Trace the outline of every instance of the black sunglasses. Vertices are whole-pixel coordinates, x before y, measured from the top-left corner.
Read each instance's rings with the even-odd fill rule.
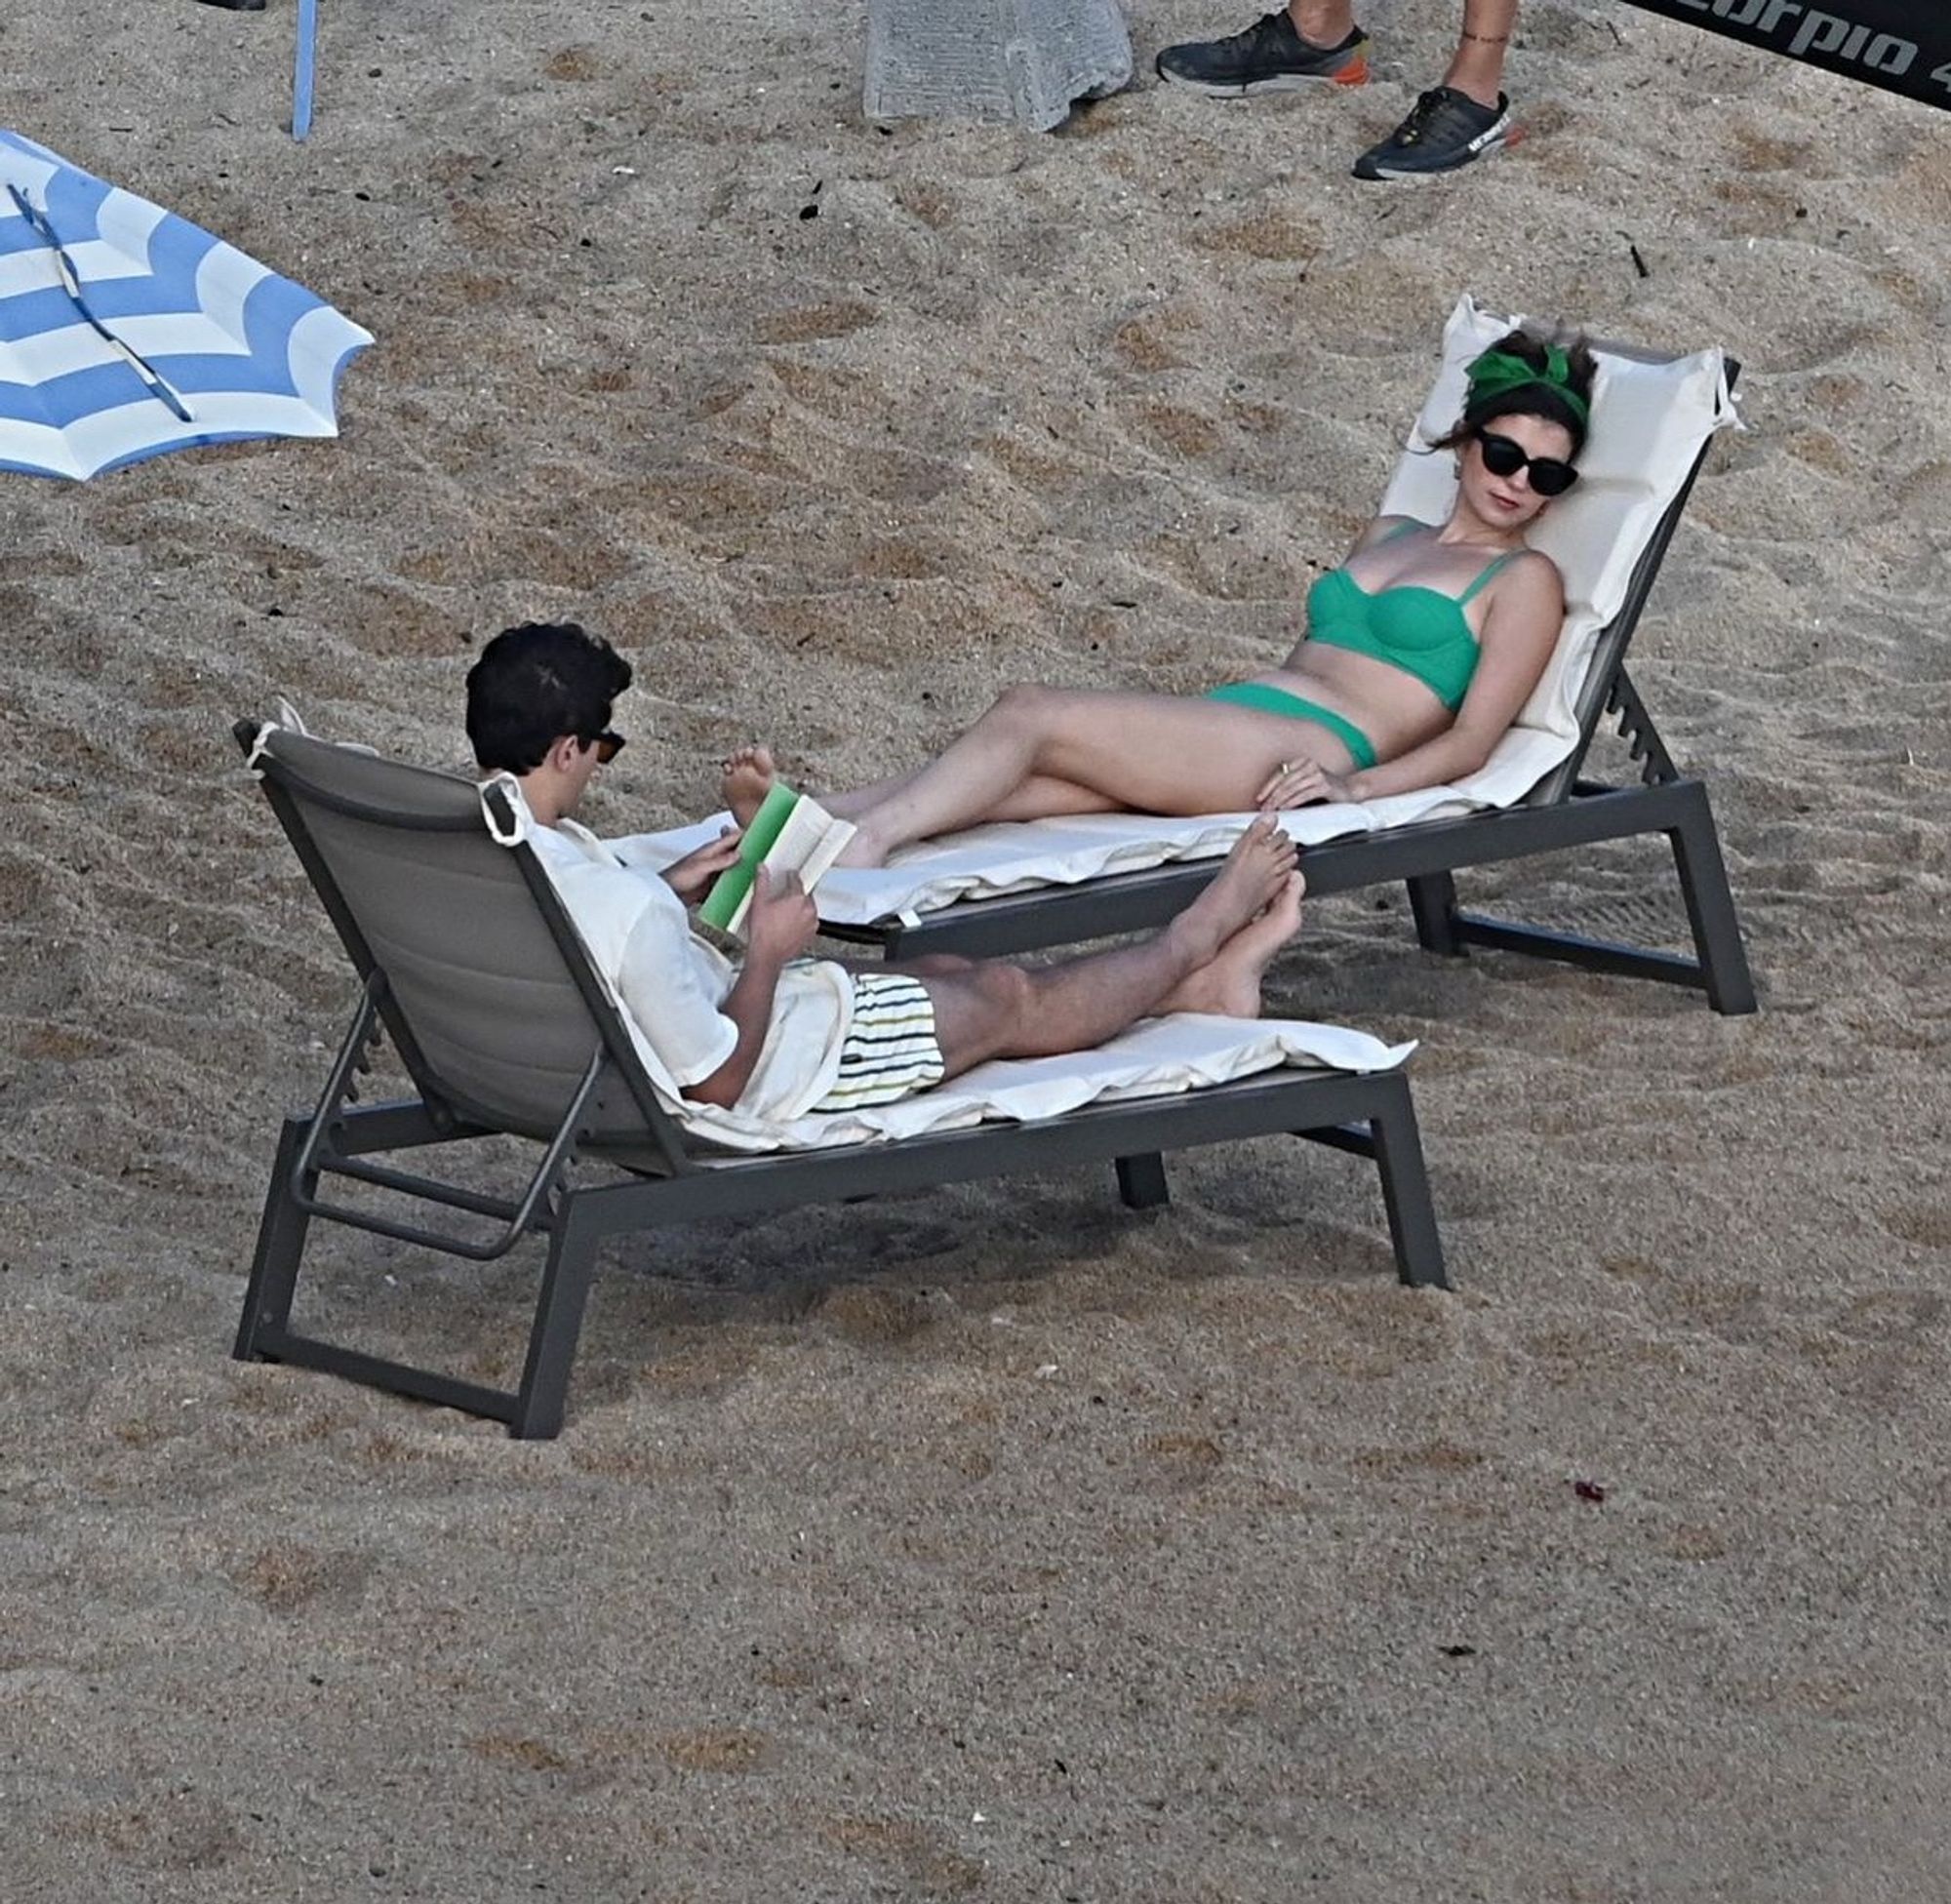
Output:
[[[585,744],[595,746],[599,765],[607,765],[612,762],[626,744],[625,736],[612,731],[606,730],[595,734],[584,737]]]
[[[1528,456],[1519,443],[1507,436],[1487,430],[1479,430],[1477,439],[1486,468],[1494,475],[1508,478],[1528,469],[1530,486],[1541,497],[1555,497],[1569,491],[1577,480],[1578,472],[1570,462],[1559,458]]]

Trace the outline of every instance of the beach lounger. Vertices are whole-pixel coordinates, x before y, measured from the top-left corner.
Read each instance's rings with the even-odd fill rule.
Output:
[[[1339,1027],[1182,1015],[1153,1020],[1077,1058],[983,1065],[945,1086],[880,1109],[770,1127],[661,1091],[523,833],[527,816],[503,787],[398,764],[271,724],[240,723],[235,733],[358,972],[361,997],[315,1111],[285,1120],[233,1353],[306,1367],[506,1422],[516,1437],[553,1437],[562,1423],[567,1384],[599,1244],[629,1231],[1017,1172],[1112,1163],[1125,1203],[1141,1208],[1167,1201],[1163,1153],[1234,1138],[1291,1132],[1372,1159],[1378,1170],[1398,1272],[1407,1284],[1448,1286],[1401,1049]],[[328,1342],[294,1326],[291,1311],[313,1218],[480,1262],[499,1258],[529,1234],[547,1236],[547,1255],[518,1388],[498,1390]],[[510,1198],[417,1173],[376,1157],[502,1133],[533,1141],[541,1155],[526,1187]],[[383,1033],[418,1095],[356,1107],[356,1085]],[[451,1210],[483,1220],[468,1234],[451,1228]]]
[[[1577,488],[1545,517],[1534,539],[1558,561],[1569,585],[1567,625],[1543,680],[1484,770],[1459,784],[1370,803],[1303,808],[1283,819],[1302,846],[1311,897],[1400,879],[1407,884],[1419,941],[1429,950],[1456,956],[1476,944],[1698,987],[1724,1014],[1756,1010],[1754,988],[1705,786],[1677,768],[1625,668],[1628,644],[1713,433],[1733,419],[1731,390],[1738,367],[1715,350],[1675,358],[1601,343],[1592,433]],[[1249,815],[1181,820],[1110,814],[983,827],[903,852],[887,869],[830,874],[817,894],[825,932],[903,958],[934,952],[993,955],[1153,927],[1181,909],[1210,878]],[[1573,847],[1662,834],[1671,847],[1693,943],[1692,957],[1489,918],[1458,908],[1455,871]],[[1450,457],[1415,454],[1452,424],[1461,408],[1464,364],[1515,323],[1464,299],[1448,324],[1442,371],[1380,509],[1439,521],[1449,509],[1454,480]],[[1614,717],[1641,774],[1638,784],[1612,785],[1583,776],[1585,757],[1606,718]],[[708,838],[709,826],[666,838]]]

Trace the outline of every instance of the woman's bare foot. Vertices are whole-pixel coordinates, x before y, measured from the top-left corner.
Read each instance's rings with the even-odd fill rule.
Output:
[[[837,869],[873,869],[885,866],[888,851],[866,822],[859,822],[856,833],[833,862]]]
[[[1234,935],[1275,902],[1297,864],[1297,848],[1270,814],[1257,817],[1234,845],[1217,876],[1167,929],[1193,955],[1194,971],[1209,965]]]
[[[1210,963],[1191,975],[1161,1004],[1159,1012],[1188,1012],[1247,1018],[1257,1017],[1261,1010],[1261,984],[1266,968],[1282,948],[1293,940],[1300,929],[1305,877],[1297,870],[1288,875],[1284,888],[1264,912],[1229,938]]]
[[[740,828],[748,826],[776,779],[776,764],[768,748],[756,744],[737,749],[722,763],[721,796]]]

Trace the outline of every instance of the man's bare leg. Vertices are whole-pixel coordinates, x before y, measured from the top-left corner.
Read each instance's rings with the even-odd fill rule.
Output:
[[[1279,951],[1294,939],[1300,928],[1305,882],[1301,872],[1291,874],[1282,892],[1261,915],[1237,932],[1207,966],[1194,972],[1157,1007],[1159,1015],[1181,1011],[1252,1019],[1261,1014],[1261,984],[1265,971]]]
[[[1292,842],[1264,815],[1236,844],[1214,881],[1163,931],[1141,943],[1038,970],[991,960],[957,972],[918,972],[936,1007],[937,1036],[950,1078],[991,1057],[1050,1055],[1091,1049],[1165,1007],[1199,974],[1226,958],[1226,948],[1263,913],[1291,905],[1297,911],[1298,893],[1289,894],[1297,855]],[[1233,961],[1236,978],[1261,951],[1261,940],[1254,940]],[[1260,971],[1278,945],[1265,945]],[[1218,988],[1191,995],[1217,999]]]

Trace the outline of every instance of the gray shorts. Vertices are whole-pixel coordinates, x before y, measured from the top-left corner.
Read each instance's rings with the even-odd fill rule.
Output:
[[[842,1112],[894,1102],[942,1082],[945,1066],[936,1037],[934,1006],[924,986],[912,975],[887,972],[854,972],[854,1017],[842,1049],[839,1070],[827,1093],[812,1108],[815,1115]]]

